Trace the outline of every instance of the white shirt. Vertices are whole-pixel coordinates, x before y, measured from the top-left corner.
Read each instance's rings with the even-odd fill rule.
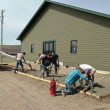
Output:
[[[93,67],[87,64],[80,64],[79,67],[83,70],[88,69],[92,69]]]
[[[41,61],[46,55],[45,54],[41,54],[40,57]]]
[[[17,53],[17,60],[23,60],[21,59],[25,56],[21,53]]]

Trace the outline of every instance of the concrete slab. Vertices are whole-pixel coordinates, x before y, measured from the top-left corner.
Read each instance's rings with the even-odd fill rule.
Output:
[[[85,94],[93,96],[97,98],[100,98],[105,97],[109,95],[110,95],[110,84],[109,86],[110,81],[105,81],[107,82],[100,82],[96,83],[96,84],[93,90],[93,94],[92,95],[90,91],[87,91]],[[40,79],[38,75],[34,75],[32,74],[28,77],[30,77],[34,76],[35,79],[35,77],[39,80],[46,81],[46,82],[50,82],[51,78],[52,80],[54,76],[54,79],[57,81],[55,82],[59,81],[59,86],[64,87],[65,85],[64,81],[65,81],[66,76],[64,75],[50,75],[50,77],[41,78]],[[76,86],[77,84],[77,89],[80,93],[84,93],[83,90],[85,87],[88,87],[83,85],[81,86],[80,87],[77,81]],[[22,73],[23,75],[26,73]],[[27,72],[26,76],[28,74]]]
[[[102,78],[105,78],[110,79],[110,74],[100,74]]]
[[[98,83],[97,81],[93,90],[93,94],[92,95],[90,91],[87,91],[85,94],[93,96],[97,98],[100,98],[105,97],[109,95],[110,95],[110,82],[109,77],[110,79],[110,74],[104,74],[96,73],[98,74],[97,79],[98,77],[102,78],[102,80],[98,80]],[[40,70],[38,71],[39,70],[34,70],[32,71],[28,69],[25,70],[28,70],[24,73],[18,72],[20,74],[25,75],[29,77],[44,81],[49,82],[50,82],[50,80],[54,78],[56,81],[59,81],[59,86],[64,87],[65,85],[65,79],[67,75],[59,74],[61,73],[57,74],[51,73],[50,76],[51,77],[39,78],[40,74]],[[84,84],[81,86],[79,86],[79,82],[77,80],[76,86],[77,84],[77,88],[80,93],[84,93],[83,90],[83,89],[88,86],[85,86]]]

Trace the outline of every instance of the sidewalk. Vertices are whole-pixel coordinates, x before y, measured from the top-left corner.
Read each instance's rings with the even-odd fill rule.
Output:
[[[93,94],[91,94],[91,91],[88,91],[84,94],[95,96],[93,97],[99,98],[108,97],[106,96],[110,95],[110,74],[104,74],[96,73],[95,86],[93,90]],[[51,73],[50,77],[46,78],[48,77],[44,78],[49,80],[53,79],[51,78],[54,77],[54,79],[59,81],[59,83],[65,85],[64,81],[65,83],[65,79],[67,75],[60,75],[60,73],[57,75],[52,75]],[[83,90],[85,87],[88,87],[84,85],[84,81],[83,80],[83,85],[81,86],[79,85],[79,81],[76,82],[76,83],[78,91],[80,91],[80,93],[84,93]]]
[[[99,98],[110,95],[110,73],[103,72],[105,73],[96,73],[100,79],[97,83],[97,85],[98,86],[94,87],[94,94],[98,96]]]

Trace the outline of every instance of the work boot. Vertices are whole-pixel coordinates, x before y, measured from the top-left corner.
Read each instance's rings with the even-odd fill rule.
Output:
[[[57,70],[55,70],[55,74],[57,74]]]
[[[50,71],[46,72],[48,78],[49,76],[49,72]]]
[[[61,90],[56,90],[56,93],[61,93]]]
[[[49,77],[49,74],[47,74],[47,77]]]
[[[62,91],[63,89],[64,91],[64,88],[60,88],[62,89],[56,90],[56,93],[61,93]]]
[[[16,74],[16,71],[14,71],[14,74]]]
[[[64,93],[68,95],[70,95],[74,93],[73,91],[68,90],[64,90]]]

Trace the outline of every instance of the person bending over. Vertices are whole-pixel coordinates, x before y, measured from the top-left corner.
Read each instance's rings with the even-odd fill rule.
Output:
[[[16,58],[17,59],[16,66],[14,70],[14,72],[15,74],[18,67],[19,63],[21,67],[21,72],[23,72],[24,71],[22,61],[23,58],[24,62],[26,62],[24,56],[25,55],[27,54],[24,52],[20,53],[17,53]]]

